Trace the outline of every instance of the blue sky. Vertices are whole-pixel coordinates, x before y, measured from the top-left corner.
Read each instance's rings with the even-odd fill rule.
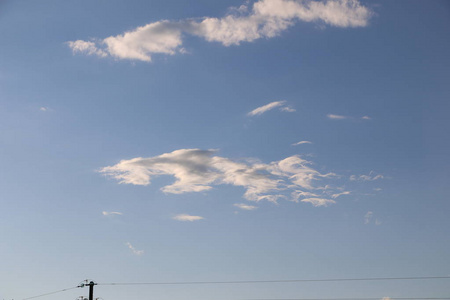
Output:
[[[76,285],[87,277],[100,283],[129,282],[216,281],[370,277],[449,276],[450,258],[448,184],[449,180],[450,4],[446,1],[301,1],[287,0],[229,1],[179,0],[11,1],[0,1],[0,162],[0,258],[1,299],[20,299]],[[252,299],[275,298],[404,297],[448,297],[447,280],[401,282],[292,283],[216,286],[186,286],[96,287],[95,296],[105,299]],[[44,299],[74,299],[88,292],[79,288]]]

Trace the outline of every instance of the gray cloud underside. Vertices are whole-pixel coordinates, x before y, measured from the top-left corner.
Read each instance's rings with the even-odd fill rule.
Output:
[[[207,17],[199,19],[189,19],[178,21],[163,20],[147,24],[130,31],[115,36],[87,41],[83,40],[70,41],[67,43],[74,53],[80,53],[102,57],[112,57],[116,59],[123,59],[147,61],[151,61],[153,54],[165,54],[172,55],[178,53],[182,53],[186,51],[183,47],[183,36],[187,34],[200,37],[210,42],[219,42],[225,46],[238,45],[242,42],[250,42],[262,38],[271,38],[276,36],[299,21],[308,22],[319,22],[326,25],[344,28],[351,27],[366,27],[372,14],[368,8],[362,5],[356,0],[303,1],[299,0],[260,0],[253,3],[251,8],[245,5],[231,10],[232,13],[221,18]]]
[[[251,201],[259,201],[264,200],[275,202],[279,199],[284,199],[295,201],[309,202],[315,206],[326,206],[335,202],[330,195],[338,192],[319,184],[337,177],[334,173],[323,174],[312,168],[311,163],[298,156],[292,156],[285,159],[267,164],[252,161],[236,161],[215,155],[217,150],[182,149],[149,158],[136,158],[121,161],[115,165],[102,168],[100,172],[119,181],[124,184],[143,185],[150,185],[152,178],[168,174],[176,179],[174,183],[160,188],[164,193],[180,194],[188,192],[200,192],[210,190],[213,186],[226,184],[245,188],[244,198]]]

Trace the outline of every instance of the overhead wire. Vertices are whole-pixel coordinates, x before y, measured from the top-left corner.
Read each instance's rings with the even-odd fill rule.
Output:
[[[359,278],[339,278],[317,279],[299,279],[277,280],[252,280],[230,281],[188,281],[184,282],[180,281],[170,282],[147,282],[131,283],[133,282],[125,283],[97,283],[97,285],[123,286],[128,285],[184,285],[229,284],[248,284],[271,283],[284,283],[307,282],[333,282],[356,281],[377,281],[400,280],[427,280],[446,279],[450,279],[450,276],[423,276],[421,277],[381,277]],[[381,298],[298,298],[286,299],[278,298],[276,299],[244,299],[247,300],[378,300]],[[59,293],[82,287],[83,286],[76,286],[55,291],[30,297],[21,299],[22,300],[27,300]],[[390,300],[450,300],[450,297],[446,298],[427,297],[423,298],[410,298],[406,297],[402,298],[389,297]]]
[[[450,297],[374,297],[370,298],[362,297],[358,297],[354,298],[262,298],[242,299],[239,300],[379,300],[385,298],[391,300],[446,300],[450,299]]]
[[[66,291],[78,288],[78,285],[77,287],[73,287],[60,290],[56,291],[43,294],[39,295],[26,298],[22,299],[23,300],[27,300],[36,298],[50,295]]]
[[[422,280],[445,279],[450,279],[450,276],[433,276],[429,277],[384,277],[362,278],[340,278],[318,279],[300,279],[278,280],[253,280],[231,281],[207,281],[167,282],[140,282],[135,283],[131,282],[125,283],[98,283],[98,285],[161,285],[190,285],[213,284],[247,284],[270,283],[284,283],[307,282],[332,282],[355,281],[376,281],[399,280]]]

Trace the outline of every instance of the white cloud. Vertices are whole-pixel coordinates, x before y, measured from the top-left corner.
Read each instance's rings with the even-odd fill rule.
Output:
[[[332,204],[337,203],[334,200],[321,198],[307,198],[300,201],[302,202],[306,202],[310,203],[314,206],[316,207],[325,206],[325,207],[329,205],[330,204]]]
[[[368,116],[364,116],[362,117],[361,118],[361,119],[366,120],[371,120],[372,118]]]
[[[383,179],[386,178],[382,175],[380,174],[374,175],[376,174],[372,171],[367,175],[351,175],[349,179],[352,181],[374,181],[379,179]]]
[[[132,252],[134,254],[139,256],[144,254],[144,250],[138,250],[132,245],[130,244],[132,243],[127,242],[126,244],[128,247]]]
[[[109,55],[104,51],[98,48],[97,47],[95,42],[84,41],[82,40],[78,40],[76,41],[71,41],[67,42],[68,46],[72,49],[73,53],[82,53],[88,55],[96,55],[101,57],[105,57]]]
[[[251,201],[259,201],[264,200],[275,202],[279,199],[288,199],[290,193],[294,202],[314,191],[324,194],[324,186],[319,184],[324,180],[336,177],[334,173],[323,174],[312,168],[310,162],[303,159],[299,156],[293,156],[267,164],[261,163],[255,160],[237,161],[215,155],[217,150],[181,149],[150,158],[136,158],[121,161],[115,165],[102,168],[100,172],[117,180],[122,184],[147,185],[151,183],[152,178],[164,175],[170,175],[176,178],[174,183],[160,188],[164,193],[180,194],[188,192],[198,192],[210,190],[212,186],[226,184],[245,188],[244,198]],[[332,200],[328,200],[327,204],[335,202]]]
[[[348,195],[352,193],[349,191],[343,191],[345,192],[335,193],[337,194],[332,194],[331,198],[332,197],[334,199],[335,199],[343,195]]]
[[[151,56],[156,53],[167,54],[183,53],[183,35],[188,34],[201,37],[210,42],[219,42],[225,46],[238,45],[242,42],[251,42],[257,39],[275,37],[298,21],[307,22],[318,22],[326,25],[344,28],[351,27],[366,27],[372,14],[368,8],[360,4],[358,0],[303,1],[297,0],[260,0],[253,3],[252,8],[245,4],[237,8],[231,9],[229,14],[221,18],[207,17],[200,19],[189,19],[178,21],[163,20],[147,24],[125,33],[99,40],[85,41],[81,40],[71,41],[67,43],[74,53],[81,53],[102,57],[111,56],[118,59],[125,59],[147,61],[151,61]]]
[[[296,112],[296,109],[293,108],[289,106],[284,106],[286,107],[282,107],[281,106],[280,111],[287,112]]]
[[[49,108],[47,107],[40,107],[39,110],[45,112],[49,110]]]
[[[136,28],[134,31],[127,32],[121,35],[108,37],[103,41],[107,46],[106,51],[112,56],[119,59],[130,59],[146,61],[151,61],[150,53],[174,54],[179,51],[182,43],[181,37],[180,24],[167,21],[160,21]]]
[[[328,114],[327,117],[330,119],[337,120],[341,120],[348,119],[349,117],[341,115],[332,114]]]
[[[308,141],[300,141],[291,145],[295,146],[305,144],[314,144],[312,142]]]
[[[234,204],[234,206],[239,208],[243,210],[254,210],[258,208],[258,207],[255,206],[242,203],[238,203]]]
[[[364,224],[369,224],[373,216],[373,212],[369,211],[368,211],[364,217]]]
[[[113,212],[115,211],[110,212],[106,211],[104,211],[101,213],[105,216],[110,216],[119,215],[123,215],[123,213],[119,212]]]
[[[173,219],[179,221],[189,221],[191,222],[200,220],[204,219],[204,218],[200,216],[196,216],[185,214],[179,214],[175,216],[174,215]]]
[[[260,115],[264,113],[277,107],[284,106],[286,102],[287,101],[276,101],[257,108],[251,111],[246,115],[251,116],[253,116]]]

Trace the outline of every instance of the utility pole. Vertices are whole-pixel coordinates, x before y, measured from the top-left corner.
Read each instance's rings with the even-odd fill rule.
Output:
[[[93,292],[95,283],[92,281],[90,281],[89,286],[89,300],[93,300]]]
[[[89,286],[89,299],[81,297],[81,299],[86,300],[94,300],[93,296],[94,286],[95,285],[97,285],[98,284],[93,282],[95,281],[90,281],[88,284],[88,280],[86,280],[83,282],[79,284],[81,285],[77,286],[83,288],[81,287]]]

